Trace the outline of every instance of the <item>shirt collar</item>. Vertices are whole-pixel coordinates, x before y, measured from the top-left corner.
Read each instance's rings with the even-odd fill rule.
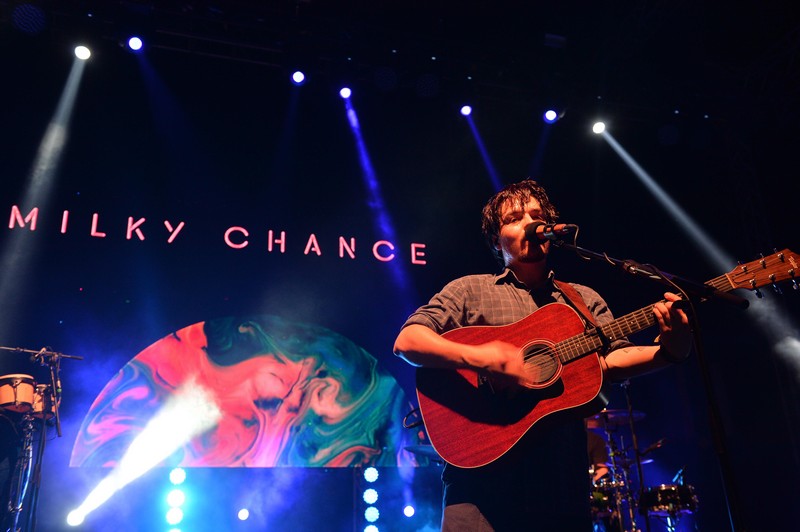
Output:
[[[495,284],[502,284],[507,283],[514,284],[520,287],[528,288],[524,283],[519,280],[513,271],[506,267],[501,273],[497,274],[495,280]],[[554,288],[552,283],[554,279],[554,272],[550,270],[547,277],[549,287]]]

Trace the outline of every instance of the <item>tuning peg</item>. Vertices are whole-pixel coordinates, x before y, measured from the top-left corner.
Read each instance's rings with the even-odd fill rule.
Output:
[[[796,280],[794,279],[792,279],[792,286],[793,290],[797,290],[800,289]]]
[[[770,277],[769,278],[772,282],[772,286],[775,293],[780,295],[782,294],[782,290],[780,288],[776,283],[776,275],[772,274],[768,276]]]
[[[756,280],[754,279],[750,279],[750,282],[751,290],[753,290],[757,298],[759,298],[759,299],[763,297],[763,295],[760,291],[757,286]]]

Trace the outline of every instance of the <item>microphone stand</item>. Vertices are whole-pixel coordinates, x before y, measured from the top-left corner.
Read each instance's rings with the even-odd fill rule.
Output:
[[[722,478],[725,499],[732,531],[746,532],[746,528],[742,514],[739,494],[737,489],[732,466],[725,441],[725,433],[709,367],[703,348],[695,312],[690,312],[689,316],[693,332],[693,342],[702,377],[709,414],[709,419],[713,444]],[[728,293],[720,291],[708,285],[695,282],[660,270],[652,265],[643,265],[631,260],[620,260],[559,240],[551,240],[552,246],[573,250],[582,258],[589,261],[595,259],[612,266],[619,267],[627,273],[643,277],[664,284],[681,293],[687,302],[692,305],[691,295],[701,300],[714,300],[724,302],[741,309],[746,309],[750,303],[747,299]]]

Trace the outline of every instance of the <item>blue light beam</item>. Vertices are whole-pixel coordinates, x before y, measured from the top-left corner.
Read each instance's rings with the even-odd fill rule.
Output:
[[[717,269],[728,272],[736,261],[725,252],[656,182],[613,137],[606,128],[601,134],[604,139],[678,223],[679,227],[683,230],[694,240],[701,252],[707,255]],[[776,309],[772,301],[760,299],[757,305],[751,305],[749,314],[772,344],[773,351],[780,356],[793,371],[796,379],[800,381],[800,330]],[[749,291],[745,297],[752,302],[757,301],[757,296]]]
[[[387,237],[392,243],[397,241],[393,224],[383,199],[378,179],[370,158],[361,130],[357,114],[350,98],[344,98],[347,118],[354,137],[364,182],[367,189],[367,203],[375,219],[375,223],[381,233]],[[392,261],[391,270],[396,283],[404,300],[403,304],[405,308],[412,309],[414,304],[408,299],[409,289],[409,280],[404,268],[398,261]]]
[[[494,165],[491,160],[483,141],[470,113],[469,115],[465,115],[465,118],[471,130],[477,146],[484,163],[485,168],[489,174],[491,181],[495,191],[499,191],[502,187],[502,184]]]

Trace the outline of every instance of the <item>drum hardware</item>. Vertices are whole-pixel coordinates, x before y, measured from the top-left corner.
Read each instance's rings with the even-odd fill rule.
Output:
[[[0,350],[31,355],[29,361],[48,367],[50,380],[49,384],[37,384],[31,375],[21,374],[12,374],[0,376],[0,410],[8,413],[9,418],[17,417],[21,432],[19,436],[19,449],[11,479],[9,498],[3,523],[3,530],[16,532],[20,530],[22,514],[27,499],[27,512],[24,530],[34,532],[36,525],[36,515],[41,478],[41,468],[46,441],[48,424],[55,426],[58,437],[62,437],[59,410],[61,396],[60,363],[63,358],[82,360],[82,357],[63,354],[43,348],[38,351],[0,346]],[[33,432],[39,428],[39,437],[35,460],[33,452]]]
[[[625,411],[613,411],[606,417],[605,411],[586,419],[586,426],[596,434],[602,426],[609,462],[595,464],[590,470],[590,474],[594,474],[594,467],[607,467],[609,471],[607,475],[592,482],[590,497],[590,507],[596,530],[617,530],[621,532],[650,530],[650,517],[662,520],[668,532],[674,532],[681,518],[696,511],[699,502],[692,485],[684,484],[684,468],[680,469],[669,484],[662,484],[639,491],[634,485],[630,469],[635,465],[638,470],[638,486],[645,486],[641,472],[642,466],[653,462],[653,458],[643,457],[664,446],[666,438],[659,439],[639,453],[635,446],[626,447],[626,436],[618,432],[626,423],[630,423],[630,431],[634,430],[633,423],[646,417],[640,411],[630,415]],[[636,513],[643,517],[645,526],[637,526]]]
[[[678,470],[672,480],[672,484],[661,484],[657,486],[648,488],[641,493],[639,508],[641,513],[661,518],[664,520],[668,532],[674,532],[681,517],[694,513],[697,509],[699,501],[694,491],[694,487],[684,483],[684,477],[685,465]]]
[[[620,427],[629,422],[631,418],[626,412],[617,410],[605,410],[585,420],[586,430],[603,434],[608,458],[608,462],[603,464],[594,464],[608,469],[607,476],[593,481],[590,497],[590,507],[595,523],[604,523],[608,530],[619,527],[620,532],[625,532],[626,514],[628,519],[633,525],[632,530],[636,530],[632,509],[635,504],[628,474],[630,461],[627,457],[627,451],[624,446],[624,441],[623,437],[615,438],[613,433]],[[644,419],[644,413],[638,412],[632,417],[636,419]],[[624,512],[626,505],[628,510]]]
[[[597,414],[586,419],[586,428],[604,436],[608,431],[617,429],[621,427],[630,425],[631,422],[637,422],[645,419],[645,413],[638,411],[632,411],[632,414],[625,410],[611,410],[605,409]]]
[[[633,409],[628,380],[621,384],[625,391],[627,409],[604,410],[585,420],[586,429],[605,438],[608,463],[603,465],[604,460],[595,460],[600,467],[608,466],[608,475],[592,482],[590,503],[596,529],[617,530],[621,532],[645,530],[650,532],[650,516],[663,519],[669,532],[673,532],[680,518],[695,511],[698,503],[693,487],[684,484],[682,467],[670,483],[644,489],[645,483],[642,466],[653,462],[653,458],[646,456],[664,446],[667,438],[661,438],[640,451],[635,424],[646,417],[644,413]],[[643,516],[644,523],[637,524],[636,514]],[[636,471],[635,480],[630,470],[635,465]],[[622,430],[627,426],[631,433]],[[626,437],[631,441],[627,445]]]
[[[640,506],[641,510],[656,516],[669,517],[675,520],[681,515],[693,513],[697,508],[698,501],[694,491],[693,486],[684,484],[673,485],[671,484],[662,484],[657,486],[645,489],[640,498]]]

